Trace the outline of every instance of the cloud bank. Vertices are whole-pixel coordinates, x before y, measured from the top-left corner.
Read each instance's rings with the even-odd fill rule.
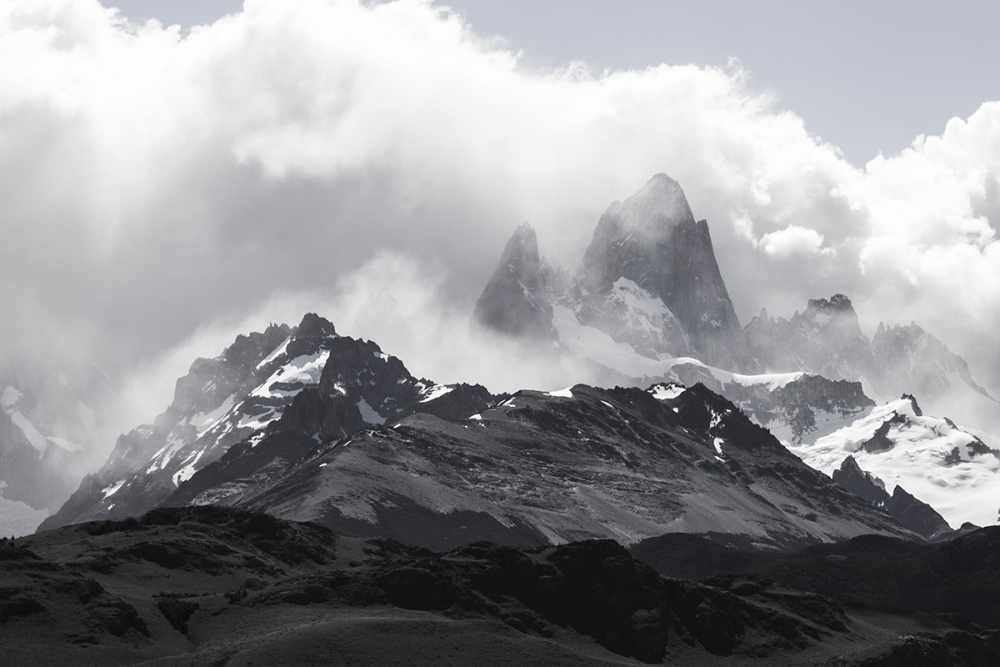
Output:
[[[0,0],[0,61],[19,65],[0,70],[0,355],[86,356],[148,395],[152,414],[167,404],[172,381],[196,354],[212,355],[242,327],[266,325],[268,319],[297,321],[304,309],[320,311],[349,333],[382,334],[388,348],[425,350],[416,371],[506,386],[510,364],[486,362],[455,369],[455,358],[411,341],[430,341],[442,317],[455,331],[465,331],[468,315],[514,226],[529,219],[549,260],[574,271],[604,208],[640,188],[653,173],[666,172],[682,183],[697,218],[708,218],[723,274],[743,322],[763,306],[786,317],[812,297],[850,294],[870,334],[879,320],[920,323],[973,363],[974,374],[994,391],[1000,388],[1000,353],[993,336],[1000,326],[1000,103],[986,103],[968,119],[951,121],[940,136],[920,137],[901,155],[875,157],[861,170],[804,129],[803,121],[751,87],[740,68],[654,66],[640,71],[593,72],[579,62],[552,71],[529,68],[499,41],[482,39],[458,15],[420,0],[368,4],[352,0],[246,0],[243,12],[185,32],[153,22],[135,26],[93,0]],[[399,311],[420,314],[404,329],[377,326],[363,314],[377,305],[381,288],[388,287]]]

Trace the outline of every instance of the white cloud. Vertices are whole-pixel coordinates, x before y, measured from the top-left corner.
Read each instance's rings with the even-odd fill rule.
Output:
[[[780,259],[788,258],[797,255],[823,255],[834,256],[836,252],[829,248],[823,248],[824,236],[813,229],[790,224],[782,230],[768,233],[761,238],[759,244],[761,249],[767,254]]]
[[[368,4],[352,0],[246,0],[243,12],[184,34],[154,24],[128,25],[92,0],[0,0],[0,62],[17,62],[19,67],[0,67],[0,236],[0,303],[4,303],[0,350],[70,339],[124,374],[141,360],[160,357],[215,321],[230,334],[278,300],[295,310],[322,310],[350,284],[361,290],[391,263],[413,284],[399,302],[423,303],[434,320],[446,309],[461,323],[492,270],[507,237],[519,222],[531,220],[547,258],[574,271],[600,215],[612,200],[625,198],[658,172],[667,172],[684,186],[696,216],[709,219],[722,273],[743,318],[765,306],[778,315],[802,308],[807,298],[847,292],[865,317],[921,322],[976,365],[976,374],[1000,387],[1000,357],[989,337],[1000,327],[1000,270],[995,229],[1000,211],[1000,105],[985,105],[967,121],[952,121],[940,137],[925,137],[902,155],[876,158],[861,171],[806,131],[802,120],[750,87],[742,70],[691,66],[595,73],[578,64],[555,70],[532,70],[495,42],[480,39],[456,16],[418,0]],[[818,251],[824,261],[801,264]]]

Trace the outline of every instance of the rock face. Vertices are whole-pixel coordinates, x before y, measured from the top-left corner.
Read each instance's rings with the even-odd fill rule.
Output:
[[[153,427],[142,427],[123,439],[103,470],[90,477],[43,529],[89,519],[133,516],[154,507],[215,504],[247,508],[286,518],[315,520],[349,536],[385,535],[430,548],[444,549],[479,540],[526,546],[594,537],[630,541],[672,530],[738,533],[780,548],[874,531],[916,537],[886,516],[806,466],[731,403],[701,385],[604,390],[581,385],[551,394],[523,390],[502,401],[477,385],[439,385],[412,377],[400,360],[383,353],[376,344],[337,335],[331,323],[309,314],[297,328],[274,327],[267,333],[241,337],[216,360],[199,360],[179,383],[174,403]]]
[[[772,432],[780,441],[798,445],[805,440],[813,440],[832,426],[848,424],[866,414],[876,404],[863,393],[861,383],[843,380],[832,381],[822,376],[803,373],[794,374],[792,378],[779,380],[774,376],[752,376],[722,381],[701,367],[686,364],[673,367],[673,373],[684,383],[702,382],[734,403],[749,417]]]
[[[914,394],[931,403],[946,396],[951,389],[966,387],[988,401],[993,402],[985,390],[975,382],[965,361],[948,350],[944,344],[915,324],[886,327],[882,322],[871,340],[860,329],[857,315],[849,298],[840,293],[828,299],[809,300],[804,313],[796,312],[791,319],[769,317],[766,309],[749,323],[744,330],[750,353],[756,364],[765,372],[807,371],[835,380],[867,381],[877,396],[890,397],[905,393]]]
[[[852,456],[848,456],[837,470],[833,471],[833,480],[848,490],[876,506],[884,509],[904,526],[932,541],[937,541],[950,538],[954,533],[944,518],[929,505],[918,500],[897,485],[891,495],[886,491],[884,483],[872,474],[863,471]]]
[[[806,466],[729,403],[703,387],[656,386],[647,391],[635,389],[602,390],[580,385],[554,395],[521,390],[495,407],[462,419],[444,419],[422,412],[403,419],[391,428],[371,426],[346,439],[315,445],[309,435],[272,430],[254,447],[239,445],[177,489],[169,504],[226,504],[289,518],[319,522],[342,534],[357,536],[385,535],[439,551],[482,539],[519,547],[586,538],[612,538],[629,541],[671,530],[716,531],[752,535],[753,540],[780,548],[871,531],[910,535],[885,515]]]
[[[914,323],[887,327],[881,322],[871,343],[874,370],[873,380],[879,392],[894,395],[907,392],[932,401],[944,395],[952,385],[963,384],[985,397],[990,395],[974,381],[966,361],[952,352],[941,342]]]
[[[663,355],[671,357],[694,356],[710,364],[745,371],[751,360],[714,254],[707,222],[695,221],[680,185],[662,173],[652,178],[644,188],[623,202],[613,202],[601,218],[575,278],[548,268],[539,256],[535,234],[526,223],[517,229],[507,245],[496,270],[477,303],[474,317],[484,327],[529,341],[559,341],[564,334],[573,337],[571,332],[561,330],[553,308],[562,309],[575,325],[595,328],[616,342],[630,345],[637,354],[656,361]]]
[[[552,325],[552,309],[548,281],[549,271],[540,257],[535,232],[528,223],[523,223],[515,232],[506,245],[497,268],[477,302],[474,313],[476,320],[486,327],[510,336],[524,338],[535,342],[555,339],[557,335]]]
[[[265,332],[241,336],[217,358],[196,360],[187,376],[178,380],[173,403],[154,422],[120,437],[109,459],[97,473],[87,476],[62,508],[42,524],[41,530],[97,518],[135,516],[167,500],[199,470],[221,459],[237,442],[251,450],[270,434],[287,434],[278,438],[288,445],[288,451],[266,447],[252,461],[270,463],[275,456],[287,461],[301,454],[304,445],[342,438],[370,424],[390,423],[415,412],[425,411],[449,417],[477,412],[491,404],[492,396],[480,386],[438,385],[412,377],[400,360],[382,352],[376,344],[338,335],[331,322],[309,313],[296,328],[272,325]]]
[[[624,201],[611,204],[600,220],[591,243],[586,252],[579,273],[581,286],[592,292],[609,291],[620,278],[625,278],[661,300],[682,326],[694,354],[709,364],[736,370],[745,370],[748,362],[747,350],[738,321],[715,257],[707,222],[695,220],[684,194],[678,183],[664,174],[658,174],[649,181],[644,188]]]
[[[747,325],[745,332],[751,355],[765,372],[807,371],[835,380],[857,380],[871,376],[874,364],[869,340],[860,329],[857,315],[849,298],[839,293],[828,299],[809,300],[807,307],[801,315],[797,311],[790,320],[770,318],[765,310]]]

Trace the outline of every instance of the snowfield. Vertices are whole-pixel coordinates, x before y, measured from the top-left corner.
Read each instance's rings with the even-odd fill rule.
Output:
[[[860,467],[881,479],[890,494],[899,485],[920,500],[932,505],[955,529],[967,521],[982,526],[996,525],[1000,508],[1000,458],[993,452],[983,451],[983,442],[947,419],[917,415],[909,399],[898,399],[873,408],[868,414],[812,442],[788,447],[807,464],[829,475],[849,456],[854,456]],[[889,426],[886,436],[892,444],[888,449],[871,451],[863,447],[886,422]]]

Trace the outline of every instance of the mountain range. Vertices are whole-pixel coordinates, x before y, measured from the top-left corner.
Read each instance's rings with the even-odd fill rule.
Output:
[[[610,659],[602,651],[646,661],[677,659],[696,665],[721,654],[795,664],[806,655],[829,664],[905,664],[910,655],[938,664],[994,664],[997,637],[975,624],[997,625],[994,617],[936,590],[929,602],[854,589],[837,576],[867,580],[854,563],[884,565],[886,552],[942,575],[942,567],[971,568],[984,577],[983,544],[992,544],[1000,500],[1000,456],[987,429],[999,405],[975,380],[968,364],[918,325],[881,325],[869,339],[848,296],[812,299],[788,320],[762,313],[741,327],[715,257],[707,221],[695,219],[679,183],[660,173],[632,197],[608,206],[574,275],[546,263],[530,224],[517,227],[474,308],[474,325],[515,340],[536,354],[585,363],[601,384],[497,394],[478,384],[442,384],[412,375],[404,363],[374,342],[339,334],[333,323],[311,312],[295,326],[278,324],[238,337],[215,358],[197,359],[176,385],[172,402],[154,421],[121,435],[103,466],[76,483],[70,475],[50,482],[79,447],[57,433],[84,432],[70,402],[41,400],[58,394],[22,373],[4,378],[0,435],[2,497],[48,514],[35,537],[1,545],[0,633],[9,619],[27,629],[43,614],[87,617],[90,631],[67,630],[71,646],[115,646],[107,662],[155,653],[167,626],[221,665],[212,637],[251,647],[255,640],[205,618],[231,613],[246,626],[263,622],[260,610],[276,605],[382,605],[387,619],[402,609],[477,615],[554,644],[507,643],[533,657],[578,654],[588,641],[602,647],[586,653],[595,665]],[[578,599],[559,586],[577,586],[586,572],[610,587],[625,585],[628,600]],[[192,588],[136,593],[151,564],[177,573]],[[912,613],[965,615],[934,617],[920,641],[891,641],[891,628],[917,628]],[[593,621],[594,604],[625,604],[617,621]],[[972,429],[938,411],[957,405],[977,420]],[[104,386],[93,371],[59,386]],[[670,577],[711,579],[699,584],[661,580],[636,557]],[[377,307],[392,311],[392,295],[379,293]],[[888,612],[858,611],[857,604],[890,608]],[[52,582],[23,573],[50,571]],[[224,572],[225,586],[205,583]]]
[[[745,535],[780,548],[874,532],[944,538],[967,522],[987,525],[1000,498],[991,488],[1000,456],[982,437],[946,418],[925,416],[913,398],[877,402],[868,395],[913,386],[937,398],[959,386],[993,402],[973,379],[966,363],[917,327],[880,327],[873,340],[864,336],[849,298],[816,299],[789,320],[761,314],[741,329],[713,252],[707,221],[696,221],[678,183],[661,173],[625,202],[612,204],[601,218],[576,277],[552,267],[540,256],[534,231],[527,223],[516,230],[476,305],[474,319],[485,327],[555,355],[583,357],[621,386],[612,390],[580,385],[561,391],[495,395],[479,385],[442,385],[412,376],[402,361],[382,351],[375,343],[340,335],[331,322],[310,313],[296,326],[272,325],[263,332],[240,336],[216,358],[196,360],[176,386],[173,403],[153,422],[121,436],[110,456],[40,528],[47,529],[83,521],[139,515],[156,507],[213,504],[249,508],[290,519],[319,521],[346,535],[386,535],[431,548],[449,548],[480,539],[527,546],[607,537],[627,543],[669,532],[718,532]],[[848,460],[897,502],[867,496],[869,508],[858,509],[830,478]],[[962,502],[972,491],[980,503]]]

